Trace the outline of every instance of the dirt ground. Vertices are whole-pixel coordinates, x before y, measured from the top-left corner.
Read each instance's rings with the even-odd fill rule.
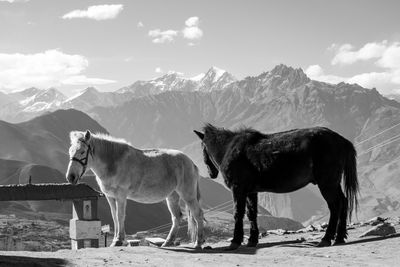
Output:
[[[6,251],[0,252],[0,266],[139,266],[174,266],[178,267],[197,266],[269,266],[273,265],[284,266],[394,266],[400,266],[400,233],[385,237],[371,237],[359,238],[357,237],[372,226],[364,226],[349,231],[350,237],[345,245],[320,248],[312,246],[313,242],[318,240],[323,233],[319,232],[283,235],[277,235],[271,234],[261,239],[258,248],[242,247],[233,252],[227,252],[223,249],[228,246],[229,242],[207,243],[213,249],[193,250],[186,243],[178,247],[165,249],[147,246],[131,247],[105,248],[94,249],[89,248],[76,251],[68,250],[62,250],[55,252],[27,252],[19,251],[14,252]],[[400,231],[400,225],[396,225],[396,232]],[[302,242],[302,238],[306,239],[306,242]]]

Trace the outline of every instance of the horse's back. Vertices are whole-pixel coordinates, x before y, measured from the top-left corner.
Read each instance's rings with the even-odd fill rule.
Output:
[[[232,154],[227,156],[231,162],[226,164],[232,168],[228,171],[232,173],[244,170],[249,181],[253,181],[257,186],[259,191],[268,191],[280,193],[294,191],[304,186],[309,183],[318,183],[315,179],[315,167],[319,171],[325,169],[329,171],[333,170],[329,163],[343,162],[342,156],[344,150],[348,149],[350,142],[337,133],[325,127],[314,127],[312,128],[296,129],[288,131],[269,134],[262,134],[258,132],[245,132],[238,136],[231,146]]]
[[[199,173],[198,168],[190,158],[184,153],[178,150],[168,149],[158,149],[159,158],[163,160],[166,169],[171,169],[172,176],[173,176],[176,182],[175,190],[182,196],[186,199],[188,199],[192,197],[196,197],[199,192],[195,193],[198,189],[198,185]]]
[[[169,171],[169,175],[173,175],[177,180],[177,184],[182,183],[182,179],[188,179],[187,176],[191,176],[196,175],[198,171],[197,167],[194,163],[186,154],[181,151],[172,149],[152,149],[148,150],[143,150],[148,162],[149,161],[156,165],[161,165],[165,170]]]

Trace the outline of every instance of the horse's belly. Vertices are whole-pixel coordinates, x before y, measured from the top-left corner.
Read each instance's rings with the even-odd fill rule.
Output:
[[[164,200],[174,191],[176,187],[176,183],[171,179],[171,181],[167,182],[164,180],[157,183],[142,183],[138,188],[130,190],[130,191],[127,197],[132,200],[142,203],[156,203],[160,202]]]
[[[266,191],[264,192],[283,193],[287,193],[295,191],[305,186],[313,181],[313,177],[311,168],[309,169],[305,169],[301,170],[293,171],[289,169],[283,169],[279,172],[264,173],[262,177],[259,177],[259,181],[256,185],[256,191],[261,192]]]
[[[128,199],[138,202],[148,204],[157,203],[162,201],[166,199],[168,195],[167,193],[161,194],[143,194],[136,193],[128,195]]]
[[[305,186],[310,183],[310,179],[304,179],[304,177],[301,177],[301,180],[299,180],[294,183],[291,181],[287,181],[286,183],[285,179],[276,178],[272,177],[270,177],[266,179],[269,180],[273,180],[273,181],[261,183],[257,184],[255,190],[257,192],[262,192],[283,193],[289,193],[297,190]]]

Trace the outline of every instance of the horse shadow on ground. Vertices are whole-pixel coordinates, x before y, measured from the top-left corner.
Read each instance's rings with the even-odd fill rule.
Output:
[[[364,237],[364,238],[349,241],[343,244],[335,245],[335,247],[342,246],[354,245],[362,243],[366,243],[379,241],[394,238],[398,238],[400,237],[400,233],[395,233],[397,234],[393,234],[386,236]],[[292,247],[298,247],[302,248],[317,247],[315,246],[319,243],[317,242],[302,242],[304,243],[294,244],[289,244],[283,245],[281,246]]]
[[[170,251],[187,253],[198,254],[244,254],[251,255],[256,254],[257,250],[264,248],[294,244],[303,242],[305,240],[299,239],[295,239],[297,240],[293,240],[274,242],[261,243],[256,247],[246,247],[246,245],[242,245],[242,246],[235,250],[226,250],[230,245],[220,247],[216,247],[208,249],[202,248],[204,249],[195,249],[191,247],[181,246],[182,247],[163,248],[159,248],[161,249]]]
[[[257,250],[265,248],[276,247],[286,247],[309,248],[320,248],[316,245],[320,242],[314,242],[306,241],[303,239],[296,239],[294,240],[280,241],[276,242],[272,242],[260,243],[256,248],[252,247],[247,247],[244,245],[236,250],[226,250],[229,246],[216,247],[209,249],[195,249],[191,247],[181,246],[182,247],[164,248],[160,248],[160,249],[177,252],[196,254],[244,254],[251,255],[256,254]],[[400,238],[400,233],[398,233],[383,237],[376,237],[364,238],[356,240],[352,240],[346,243],[334,246],[345,246],[378,241],[393,238]]]
[[[7,255],[0,255],[0,267],[6,266],[9,267],[62,267],[70,265],[68,264],[70,263],[66,260],[57,258],[51,258],[29,257],[17,256]]]

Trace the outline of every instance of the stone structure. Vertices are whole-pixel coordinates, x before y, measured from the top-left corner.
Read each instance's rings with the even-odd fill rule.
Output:
[[[71,249],[78,249],[86,247],[99,247],[99,241],[101,229],[101,223],[98,219],[97,210],[97,206],[98,198],[103,196],[103,194],[93,189],[86,184],[79,184],[75,185],[69,184],[19,184],[15,185],[4,185],[0,186],[0,201],[15,201],[38,200],[69,200],[73,202],[73,217],[70,221],[70,227]]]

